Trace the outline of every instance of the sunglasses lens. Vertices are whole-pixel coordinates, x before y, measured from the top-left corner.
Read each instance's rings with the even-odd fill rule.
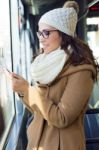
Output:
[[[50,31],[45,30],[44,29],[42,33],[44,38],[48,38],[50,33]]]
[[[40,37],[42,33],[39,31],[38,30],[37,34],[38,39]]]
[[[45,38],[48,38],[50,33],[50,31],[44,30],[42,32],[38,31],[37,33],[38,39],[41,35]]]
[[[39,31],[37,33],[38,38],[40,38],[40,36],[44,36],[42,37],[46,39],[49,38],[50,33],[54,31],[58,31],[56,30],[48,30],[50,31],[46,30],[41,31],[43,32]]]

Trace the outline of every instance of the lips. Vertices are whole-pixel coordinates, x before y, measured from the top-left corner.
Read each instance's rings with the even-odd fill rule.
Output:
[[[43,47],[47,47],[47,45],[43,45]]]
[[[49,45],[42,44],[42,48],[47,48],[48,46]]]
[[[44,48],[49,47],[47,46],[49,45],[45,44],[40,43],[40,48]]]

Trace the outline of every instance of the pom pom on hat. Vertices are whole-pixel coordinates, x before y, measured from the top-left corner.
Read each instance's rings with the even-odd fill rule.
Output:
[[[78,14],[79,12],[79,6],[77,2],[75,1],[68,1],[64,3],[63,8],[68,8],[73,7]]]
[[[79,10],[79,8],[78,4],[74,1],[68,1],[64,4],[63,8],[57,8],[50,11],[49,11],[42,16],[41,17],[39,21],[39,25],[40,23],[44,23],[55,28],[60,31],[64,33],[73,37],[74,37],[76,27],[78,18],[78,14],[77,14]]]

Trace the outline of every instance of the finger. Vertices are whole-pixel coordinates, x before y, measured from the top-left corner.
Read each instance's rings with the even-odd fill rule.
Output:
[[[13,71],[12,73],[12,77],[18,79],[22,78],[17,74],[16,75]]]
[[[7,78],[12,79],[12,74],[11,73],[8,69],[4,68],[3,67],[3,72],[4,72]]]
[[[4,73],[3,67],[0,66],[0,73]]]

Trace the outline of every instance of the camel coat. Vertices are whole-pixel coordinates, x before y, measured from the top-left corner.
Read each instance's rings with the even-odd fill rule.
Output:
[[[30,86],[28,90],[28,95],[26,92],[23,99],[23,101],[29,110],[34,113],[34,118],[29,127],[27,132],[28,134],[28,143],[27,150],[85,150],[85,139],[83,123],[84,115],[87,108],[88,101],[92,91],[93,85],[93,79],[92,79],[95,74],[95,71],[93,66],[86,64],[82,65],[75,66],[69,65],[65,65],[62,71],[59,75],[53,82],[48,85],[40,85],[36,87],[32,87]]]

